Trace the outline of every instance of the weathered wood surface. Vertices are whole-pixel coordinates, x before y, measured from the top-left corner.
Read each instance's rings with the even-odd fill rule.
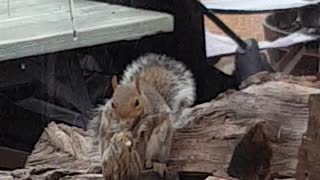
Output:
[[[226,169],[230,166],[231,155],[235,154],[234,150],[240,137],[248,131],[248,126],[261,121],[271,126],[268,132],[270,136],[270,146],[272,149],[272,158],[270,164],[270,174],[277,174],[292,177],[295,173],[298,160],[298,150],[301,144],[303,134],[306,130],[308,117],[308,111],[307,102],[309,94],[319,93],[319,83],[313,83],[305,78],[300,78],[276,74],[268,75],[262,73],[252,77],[242,85],[242,91],[231,91],[219,97],[211,102],[200,105],[193,108],[193,115],[190,120],[190,125],[183,128],[177,135],[172,154],[174,164],[179,170],[193,172],[199,171],[220,173],[224,174]],[[245,157],[242,163],[234,166],[234,168],[247,166],[248,169],[245,168],[236,170],[231,167],[229,173],[236,174],[247,173],[246,171],[250,169],[250,157],[254,158],[256,152],[252,152],[251,150],[247,153],[239,151],[239,155]]]
[[[77,0],[74,4],[74,14],[75,28],[77,32],[77,40],[74,40],[72,26],[69,13],[68,1],[64,0],[50,1],[46,0],[10,1],[10,16],[8,16],[7,7],[7,1],[1,0],[0,4],[0,61],[5,60],[55,52],[59,51],[108,43],[117,41],[126,40],[138,39],[144,36],[153,35],[162,32],[173,32],[173,19],[171,15],[153,11],[144,10],[93,1],[83,0]]]
[[[172,152],[168,168],[179,172],[200,173],[212,174],[219,177],[231,177],[248,180],[253,179],[262,179],[266,177],[281,177],[294,178],[297,169],[299,149],[302,143],[303,136],[307,129],[308,119],[308,99],[310,95],[320,93],[320,81],[315,77],[294,77],[285,75],[260,73],[243,83],[240,91],[229,91],[221,95],[217,99],[194,107],[185,111],[191,111],[192,116],[186,117],[184,122],[178,123],[180,127],[175,136]],[[3,172],[3,177],[14,177],[23,179],[21,175],[42,179],[47,176],[51,179],[77,179],[103,178],[97,174],[86,174],[86,169],[91,165],[99,162],[99,154],[95,151],[90,151],[88,147],[91,141],[92,131],[85,131],[81,129],[60,124],[51,123],[45,130],[28,159],[26,165],[26,169],[9,172]]]
[[[308,126],[307,132],[304,135],[302,146],[299,153],[299,162],[297,170],[297,175],[298,179],[309,179],[311,180],[316,179],[320,179],[320,143],[320,95],[312,95],[314,96],[310,96],[309,106],[310,108],[309,112],[310,120]]]

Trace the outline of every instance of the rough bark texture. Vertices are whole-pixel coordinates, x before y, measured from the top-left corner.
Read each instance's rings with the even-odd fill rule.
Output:
[[[308,101],[310,94],[320,93],[320,83],[316,77],[295,77],[277,74],[260,73],[250,78],[242,84],[240,92],[231,90],[221,95],[214,100],[188,109],[192,114],[179,123],[180,127],[176,132],[169,164],[169,170],[178,171],[180,175],[184,173],[195,174],[205,174],[228,179],[233,178],[250,180],[255,179],[261,179],[273,177],[278,178],[295,178],[299,157],[299,149],[303,140],[303,136],[307,129],[309,112],[308,107]],[[99,155],[94,151],[90,151],[88,147],[92,137],[92,132],[61,124],[51,123],[45,130],[27,161],[25,169],[17,170],[10,172],[0,172],[0,179],[25,179],[25,177],[32,177],[32,179],[77,179],[103,179],[100,174],[86,174],[86,170],[91,164],[99,162]]]
[[[304,136],[302,146],[299,153],[299,162],[297,170],[297,175],[298,179],[320,179],[320,151],[319,153],[320,145],[320,109],[319,111],[320,103],[320,95],[312,95],[311,97],[310,95],[309,108],[310,118],[307,131]]]

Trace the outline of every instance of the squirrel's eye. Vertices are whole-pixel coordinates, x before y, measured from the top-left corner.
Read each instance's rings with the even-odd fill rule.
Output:
[[[140,100],[136,99],[134,105],[135,107],[139,106],[139,101]]]
[[[115,106],[113,102],[111,104],[112,108],[115,108]]]

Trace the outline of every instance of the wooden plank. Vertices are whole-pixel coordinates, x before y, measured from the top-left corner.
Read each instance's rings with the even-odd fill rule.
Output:
[[[302,56],[305,51],[305,49],[303,45],[299,45],[295,46],[282,57],[273,67],[276,71],[284,72],[289,73],[291,72],[297,63],[298,63]]]
[[[10,6],[9,4],[10,15],[8,15],[8,0],[1,0],[0,3],[0,21],[21,18],[28,18],[33,16],[37,16],[45,14],[50,14],[60,12],[69,12],[68,0],[57,0],[53,1],[47,0],[30,0],[26,1],[20,0],[10,0],[9,2]],[[95,6],[95,7],[99,6],[103,6],[106,4],[102,3],[97,3],[93,1],[85,0],[77,0],[74,6],[75,9]]]
[[[304,55],[305,49],[304,45],[297,53],[294,57],[291,58],[291,59],[286,65],[283,69],[283,72],[288,74],[292,72],[295,67],[300,61]]]
[[[320,54],[316,52],[319,52],[317,50],[313,51],[311,50],[313,49],[310,49],[306,48],[306,50],[304,54],[305,56],[309,56],[317,58],[320,58]],[[278,49],[285,52],[286,52],[286,53],[290,51],[290,49],[280,48]]]
[[[151,35],[161,32],[169,32],[173,31],[173,20],[172,16],[167,14],[114,5],[105,4],[103,6],[97,2],[99,6],[92,6],[84,8],[74,8],[75,26],[79,38],[75,41],[73,37],[69,12],[58,12],[47,14],[39,14],[28,17],[7,19],[0,21],[0,61],[16,58],[49,53],[65,50],[101,44],[124,40],[129,40],[138,39],[144,36]]]

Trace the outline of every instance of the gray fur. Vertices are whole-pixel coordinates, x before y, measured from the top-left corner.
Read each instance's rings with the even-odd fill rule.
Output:
[[[195,84],[192,73],[186,68],[184,64],[166,56],[167,55],[148,54],[139,58],[127,67],[120,82],[120,84],[128,85],[133,83],[134,79],[142,72],[144,68],[152,66],[165,68],[168,71],[172,72],[173,76],[174,76],[173,81],[170,81],[168,86],[165,87],[168,89],[163,89],[163,85],[162,87],[161,84],[155,84],[159,87],[153,87],[160,92],[159,93],[170,108],[173,114],[179,119],[181,114],[184,109],[190,106],[194,103],[195,99]],[[113,134],[118,132],[121,128],[121,124],[115,123],[110,119],[106,113],[111,106],[110,104],[110,100],[107,100],[105,105],[95,109],[95,117],[89,123],[88,129],[94,129],[95,132],[94,135],[97,139],[94,143],[99,144],[99,148],[101,155]],[[153,77],[156,78],[162,78],[160,77]],[[101,142],[102,138],[104,141]]]
[[[163,55],[150,53],[140,57],[135,61],[132,64],[128,65],[119,84],[124,84],[126,85],[132,83],[137,75],[142,72],[144,68],[152,66],[160,66],[166,69],[174,74],[176,81],[175,83],[171,84],[169,89],[165,90],[166,93],[159,92],[163,97],[168,105],[172,109],[173,113],[179,113],[185,108],[190,106],[194,103],[195,99],[195,83],[193,78],[193,74],[188,70],[184,64],[169,57],[165,55]],[[163,87],[153,87],[156,89],[159,89]]]

